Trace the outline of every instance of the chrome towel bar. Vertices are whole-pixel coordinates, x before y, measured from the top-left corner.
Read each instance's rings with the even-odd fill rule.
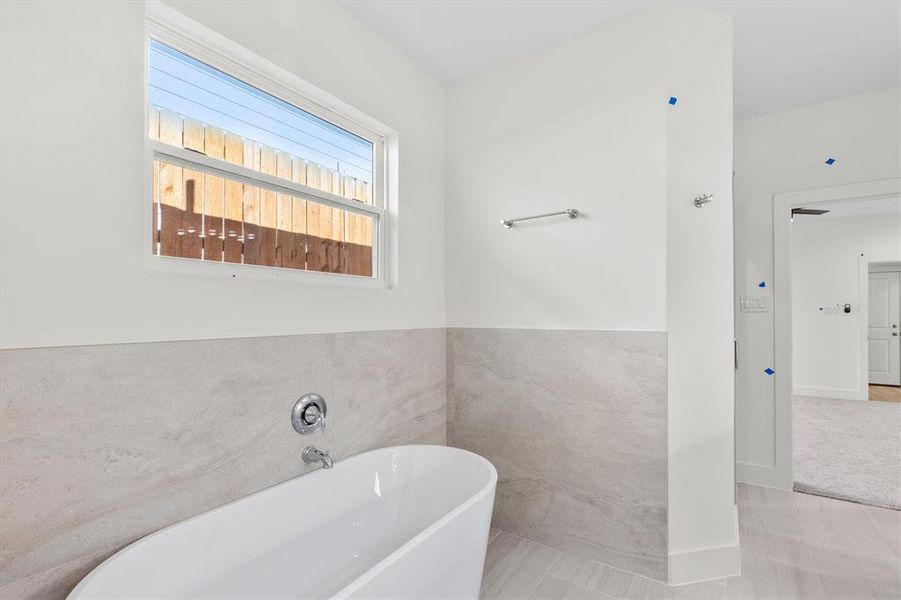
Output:
[[[514,223],[521,221],[561,215],[565,215],[572,219],[576,219],[580,214],[578,209],[566,209],[561,211],[524,217],[518,218],[501,220],[501,223],[505,229],[509,229],[513,227]]]

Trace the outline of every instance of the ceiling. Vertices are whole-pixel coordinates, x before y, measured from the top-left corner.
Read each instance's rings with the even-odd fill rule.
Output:
[[[731,13],[734,20],[735,66],[735,119],[741,119],[897,85],[899,78],[899,27],[901,4],[895,0],[741,1],[681,2],[677,4]],[[342,4],[370,28],[405,53],[436,79],[451,84],[576,36],[620,16],[649,9],[661,2],[650,1],[520,0],[341,0]]]

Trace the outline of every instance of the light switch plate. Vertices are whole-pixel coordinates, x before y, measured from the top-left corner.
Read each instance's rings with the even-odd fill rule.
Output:
[[[770,300],[768,296],[740,296],[740,312],[744,312],[765,313],[770,311]]]

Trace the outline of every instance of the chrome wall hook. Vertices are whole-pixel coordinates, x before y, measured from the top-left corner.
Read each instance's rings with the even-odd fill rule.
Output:
[[[693,203],[696,208],[702,208],[706,204],[711,202],[713,198],[713,194],[705,194],[698,196],[693,199]]]

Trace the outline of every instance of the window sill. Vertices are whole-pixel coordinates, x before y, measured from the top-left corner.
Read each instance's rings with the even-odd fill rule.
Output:
[[[206,261],[193,259],[145,254],[144,265],[150,271],[195,277],[262,280],[276,281],[301,284],[340,286],[362,288],[391,289],[384,278],[312,271],[295,270],[278,267]]]

